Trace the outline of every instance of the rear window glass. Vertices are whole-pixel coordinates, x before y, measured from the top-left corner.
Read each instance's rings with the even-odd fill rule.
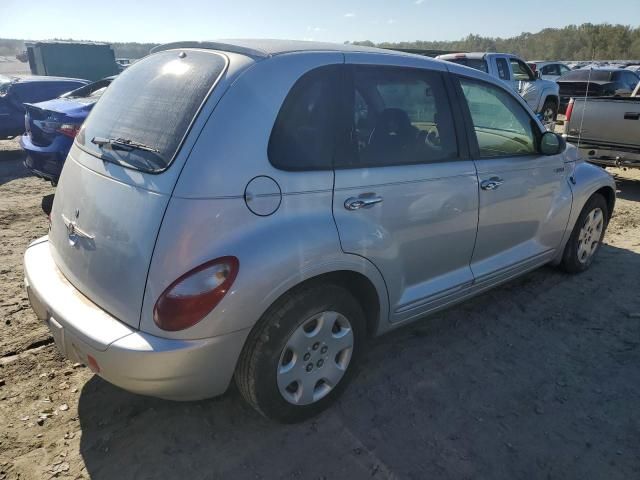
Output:
[[[97,90],[103,92],[106,86],[108,86],[112,81],[112,79],[104,79],[98,81],[74,90],[67,93],[61,96],[61,98],[82,98],[92,96]]]
[[[594,81],[610,81],[611,79],[612,72],[608,71],[587,69],[583,69],[579,70],[576,70],[569,72],[562,76],[559,80],[570,80],[585,81],[589,80]]]
[[[456,58],[447,60],[458,64],[476,69],[484,72],[488,72],[487,64],[484,59],[462,58]]]
[[[307,73],[300,78],[293,87],[285,100],[274,125],[268,147],[268,156],[271,163],[277,168],[285,170],[318,170],[331,169],[335,147],[338,116],[339,66],[329,66],[318,68]]]
[[[159,172],[169,167],[203,102],[226,66],[226,61],[221,55],[210,52],[186,50],[184,55],[177,50],[158,53],[136,63],[120,74],[104,93],[87,120],[76,140],[86,150],[105,160],[150,173]]]

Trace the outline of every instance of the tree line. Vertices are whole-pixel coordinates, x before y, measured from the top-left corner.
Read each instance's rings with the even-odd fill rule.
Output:
[[[510,38],[488,37],[472,34],[458,41],[422,41],[391,43],[385,42],[378,44],[369,41],[353,42],[353,44],[375,46],[386,48],[406,48],[432,50],[443,50],[465,52],[478,51],[512,53],[529,60],[612,60],[633,59],[640,60],[640,27],[621,25],[585,23],[581,25],[571,25],[561,28],[548,28],[536,33],[524,33]]]
[[[387,42],[376,44],[370,41],[346,42],[361,45],[379,46],[385,48],[412,48],[417,49],[459,51],[463,52],[480,51],[514,53],[530,60],[612,60],[633,59],[640,60],[640,27],[621,25],[585,23],[581,25],[571,25],[561,28],[548,28],[536,33],[523,33],[517,36],[508,38],[495,37],[487,37],[471,34],[463,39],[455,41],[422,41],[391,43]],[[157,44],[152,43],[116,42],[112,44],[116,57],[133,58],[140,58],[148,54],[149,50]],[[13,56],[24,51],[24,40],[14,39],[0,39],[0,56]]]

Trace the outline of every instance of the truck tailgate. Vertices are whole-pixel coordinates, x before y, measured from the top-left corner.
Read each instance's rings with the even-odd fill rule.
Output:
[[[597,145],[609,146],[634,147],[640,149],[640,98],[636,97],[626,98],[587,98],[575,98],[571,117],[566,127],[566,132],[571,140],[579,137],[581,141]]]

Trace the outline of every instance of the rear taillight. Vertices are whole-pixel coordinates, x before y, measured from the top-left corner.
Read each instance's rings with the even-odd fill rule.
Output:
[[[239,260],[233,256],[227,256],[210,261],[184,274],[170,285],[160,296],[155,304],[153,316],[155,324],[164,331],[176,331],[185,329],[194,325],[200,321],[210,312],[214,309],[226,294],[236,278],[239,268]]]
[[[56,132],[60,133],[70,138],[75,138],[75,137],[78,133],[80,129],[81,125],[73,124],[63,124],[56,128]]]
[[[565,114],[565,120],[566,122],[570,121],[574,105],[574,100],[575,99],[571,98],[567,107]]]

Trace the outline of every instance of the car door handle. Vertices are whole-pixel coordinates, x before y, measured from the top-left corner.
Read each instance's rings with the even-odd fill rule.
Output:
[[[495,190],[504,183],[503,179],[502,179],[498,177],[491,177],[490,179],[482,181],[480,186],[484,190]]]
[[[345,208],[350,211],[357,210],[361,208],[368,208],[383,201],[383,198],[379,196],[368,194],[370,195],[361,195],[358,197],[352,197],[345,200],[344,205]]]

